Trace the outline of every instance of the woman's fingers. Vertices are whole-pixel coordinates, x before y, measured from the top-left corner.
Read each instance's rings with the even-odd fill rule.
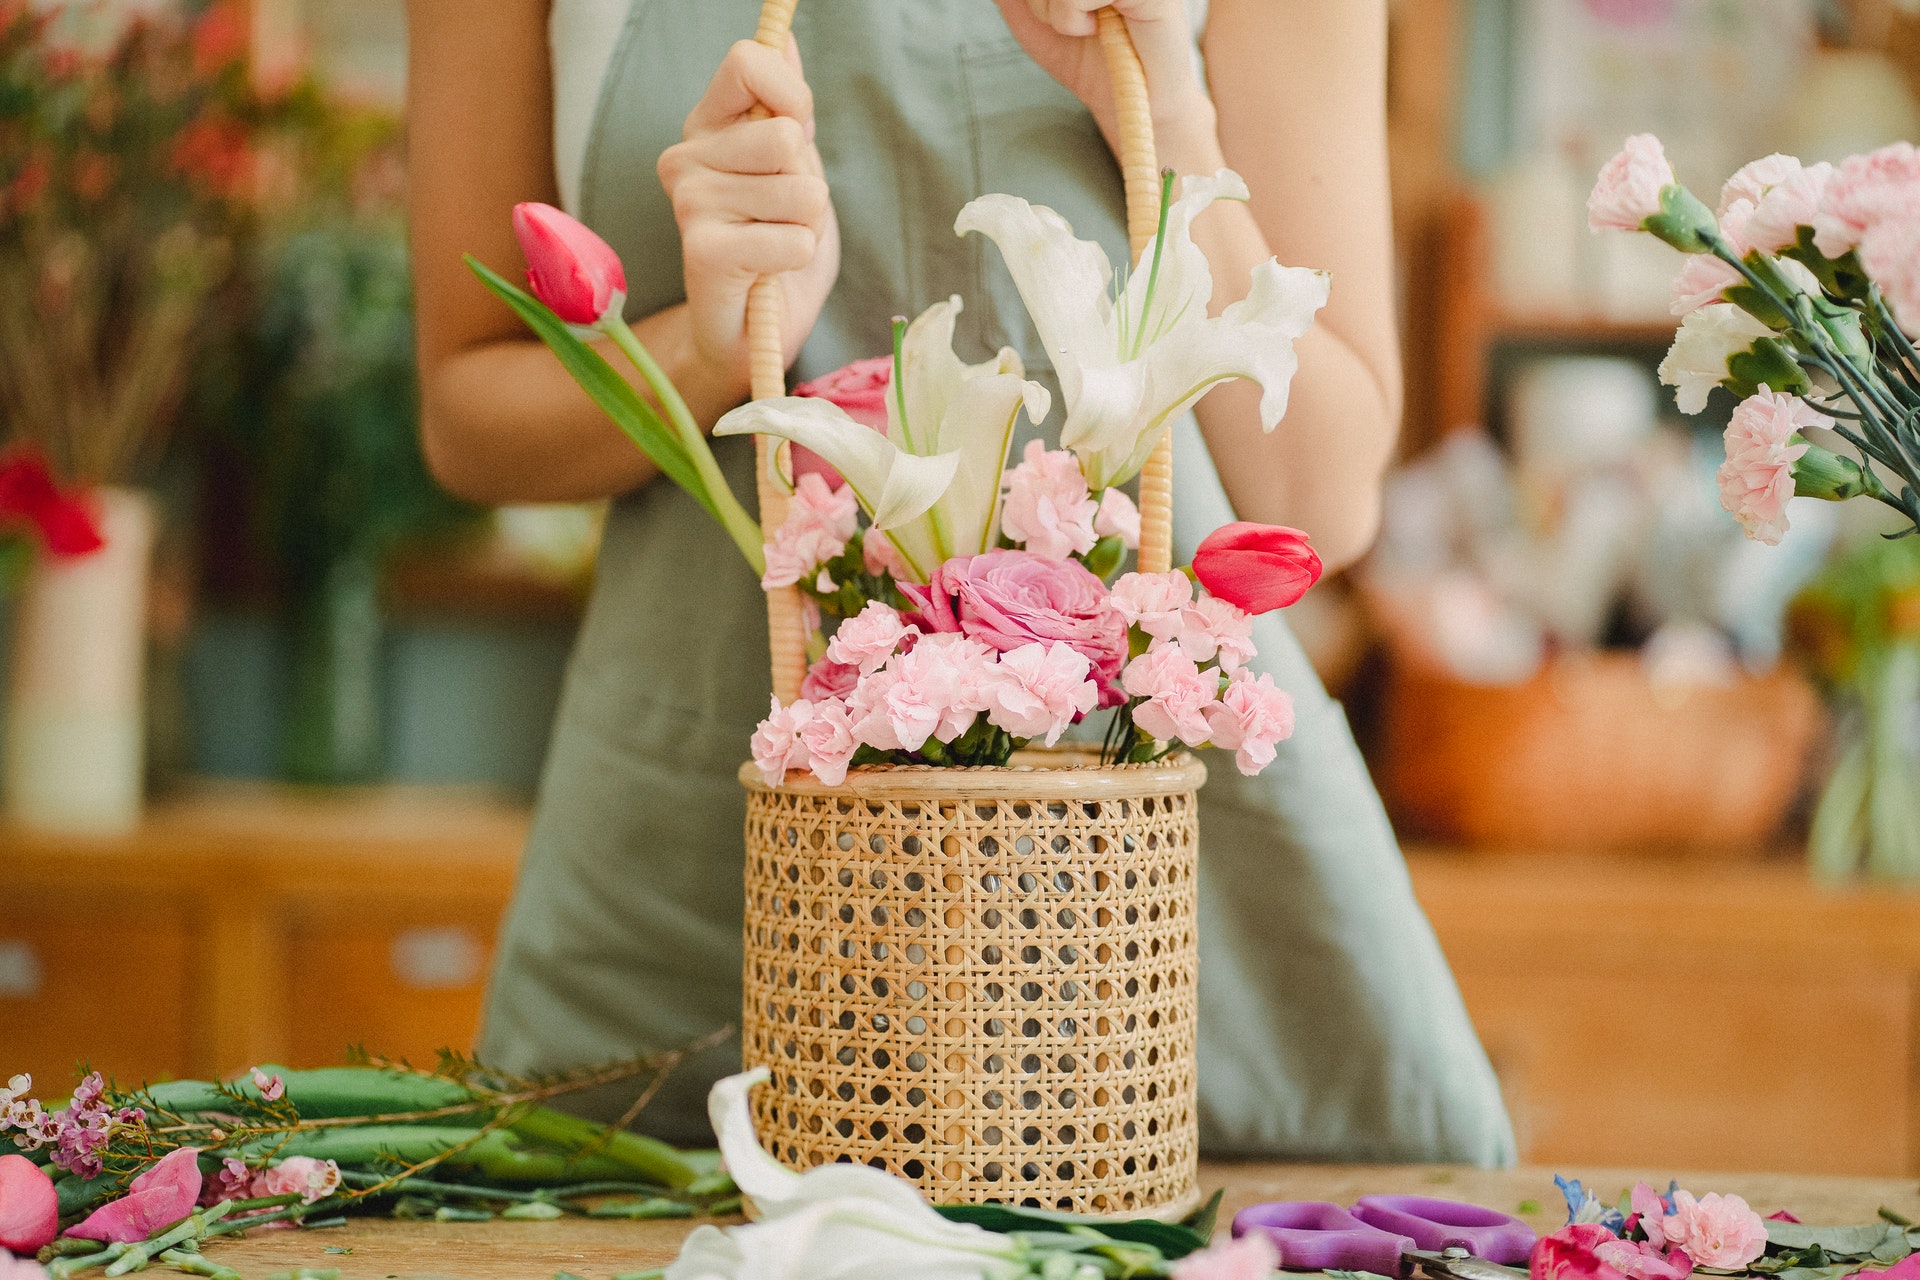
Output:
[[[685,175],[703,169],[753,175],[818,172],[817,159],[797,124],[791,117],[773,117],[763,120],[739,122],[730,127],[679,143],[663,152],[657,165],[660,178],[670,188]]]
[[[682,228],[683,256],[688,279],[729,279],[736,282],[748,282],[760,276],[800,270],[812,262],[820,239],[815,230],[803,225],[772,222],[733,222],[705,219]]]
[[[744,175],[704,169],[671,188],[676,218],[682,225],[701,218],[733,222],[758,222],[792,224],[806,227],[818,234],[823,228],[830,208],[827,184],[813,174]]]
[[[796,50],[774,50],[751,40],[741,40],[729,49],[703,95],[685,121],[684,136],[689,139],[729,126],[748,114],[758,104],[774,116],[792,118],[806,131],[813,121],[812,95],[802,73]]]

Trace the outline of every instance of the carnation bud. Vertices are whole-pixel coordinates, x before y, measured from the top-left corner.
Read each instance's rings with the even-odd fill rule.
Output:
[[[1712,210],[1691,193],[1684,185],[1673,183],[1662,188],[1660,195],[1660,211],[1644,219],[1642,229],[1684,253],[1712,252],[1708,237],[1719,238],[1719,224]]]
[[[1808,443],[1807,451],[1792,463],[1796,495],[1841,502],[1859,496],[1879,497],[1885,495],[1884,487],[1871,469],[1850,458],[1813,444],[1797,434],[1789,439],[1792,444]]]

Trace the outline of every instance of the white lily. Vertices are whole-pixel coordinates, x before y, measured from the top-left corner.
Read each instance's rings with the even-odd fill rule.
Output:
[[[1183,178],[1178,199],[1163,200],[1161,229],[1115,296],[1111,266],[1100,245],[1074,238],[1071,226],[1053,210],[1007,195],[985,195],[964,207],[956,222],[956,233],[980,232],[996,243],[1058,372],[1067,410],[1061,443],[1079,455],[1090,486],[1095,492],[1135,475],[1163,431],[1215,383],[1245,377],[1262,385],[1261,425],[1271,432],[1285,413],[1291,377],[1298,367],[1292,343],[1306,332],[1329,293],[1326,273],[1282,266],[1272,259],[1254,268],[1248,295],[1213,318],[1206,313],[1213,286],[1206,255],[1191,241],[1190,221],[1216,199],[1248,199],[1244,180],[1224,168],[1212,176]]]
[[[907,1182],[866,1165],[833,1163],[795,1174],[761,1149],[747,1101],[750,1090],[770,1077],[763,1067],[716,1082],[709,1095],[709,1112],[728,1172],[761,1213],[759,1221],[723,1229],[704,1225],[689,1235],[678,1258],[665,1269],[665,1280],[899,1280],[1010,1280],[1029,1274],[1029,1249],[1013,1238],[944,1219]]]

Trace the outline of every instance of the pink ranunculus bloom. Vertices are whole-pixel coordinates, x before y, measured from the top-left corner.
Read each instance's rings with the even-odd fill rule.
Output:
[[[1685,1252],[1695,1265],[1739,1271],[1761,1256],[1768,1241],[1764,1222],[1740,1196],[1709,1193],[1697,1200],[1685,1190],[1674,1191],[1674,1212],[1662,1224],[1670,1246]]]
[[[1213,671],[1202,671],[1178,646],[1170,645],[1153,649],[1127,663],[1122,682],[1125,692],[1133,697],[1146,699],[1133,708],[1134,723],[1155,739],[1166,741],[1177,739],[1191,746],[1205,745],[1211,732],[1206,710],[1216,703],[1220,677]]]
[[[341,1173],[335,1161],[302,1156],[284,1158],[278,1165],[253,1172],[249,1186],[250,1198],[273,1197],[298,1194],[304,1203],[312,1204],[333,1194],[341,1185]]]
[[[862,546],[863,567],[869,575],[878,576],[884,573],[891,576],[897,582],[910,581],[913,576],[899,550],[885,533],[869,528],[863,537]]]
[[[1140,542],[1141,518],[1137,505],[1122,489],[1110,487],[1103,491],[1094,521],[1094,532],[1100,537],[1118,536],[1126,549],[1137,550]]]
[[[1815,248],[1828,258],[1837,258],[1859,245],[1871,226],[1891,220],[1904,221],[1920,215],[1920,151],[1904,140],[1843,161],[1827,183],[1815,221]]]
[[[47,1280],[48,1274],[32,1257],[16,1257],[4,1249],[0,1249],[0,1280]]]
[[[858,666],[836,661],[829,657],[823,657],[810,665],[800,689],[801,696],[817,705],[828,699],[843,698],[849,694],[857,683],[860,673]]]
[[[798,477],[785,517],[765,546],[767,566],[762,579],[763,588],[793,586],[820,564],[840,555],[858,527],[858,500],[849,485],[832,486],[819,474],[809,474]]]
[[[1764,386],[1736,408],[1724,436],[1726,459],[1716,473],[1723,508],[1733,515],[1750,538],[1776,546],[1788,528],[1785,507],[1795,490],[1791,464],[1806,452],[1808,445],[1791,443],[1791,437],[1804,427],[1831,425],[1832,420],[1795,396],[1773,393]]]
[[[809,767],[817,779],[828,786],[842,785],[852,757],[860,745],[854,734],[851,719],[844,703],[838,698],[815,702],[812,717],[802,730],[801,737],[809,758]]]
[[[1232,675],[1256,654],[1252,639],[1253,617],[1232,604],[1215,596],[1204,595],[1181,610],[1177,642],[1195,662],[1217,661],[1223,674]]]
[[[1077,458],[1069,451],[1048,451],[1037,439],[1026,444],[1022,461],[1005,472],[1002,483],[1005,495],[1001,519],[1003,533],[1031,553],[1059,560],[1091,550],[1097,540],[1094,525],[1099,506],[1092,498]]]
[[[1803,170],[1798,158],[1780,153],[1775,153],[1746,164],[1724,183],[1715,215],[1722,216],[1737,200],[1744,200],[1757,207],[1771,189]]]
[[[812,717],[812,704],[804,699],[798,699],[783,708],[776,697],[771,699],[770,715],[759,724],[750,740],[750,753],[768,787],[780,787],[788,771],[807,767],[808,753],[800,734]]]
[[[145,1240],[155,1232],[187,1216],[194,1209],[202,1187],[202,1176],[197,1166],[198,1148],[180,1147],[170,1152],[131,1181],[127,1194],[96,1209],[88,1218],[65,1233],[69,1237],[99,1240],[111,1243]]]
[[[1280,1250],[1264,1232],[1255,1231],[1236,1238],[1216,1243],[1205,1249],[1188,1255],[1174,1263],[1171,1269],[1172,1280],[1269,1280],[1282,1261]]]
[[[796,386],[792,393],[797,396],[826,399],[857,421],[883,434],[888,430],[887,397],[891,378],[892,360],[889,355],[857,360],[835,371]],[[797,445],[791,447],[793,475],[819,474],[831,484],[838,485],[844,482],[838,471],[810,450]]]
[[[914,601],[927,628],[937,632],[961,632],[1002,653],[1033,642],[1063,641],[1088,657],[1102,691],[1102,705],[1116,705],[1120,699],[1110,690],[1128,655],[1127,625],[1110,600],[1106,585],[1077,561],[1052,559],[1021,550],[997,550],[977,556],[953,558],[942,564],[926,587],[902,583],[902,590]]]
[[[30,1255],[54,1240],[58,1233],[58,1200],[52,1180],[42,1169],[21,1154],[0,1155],[0,1249]]]
[[[593,326],[619,314],[626,297],[626,280],[620,258],[600,236],[565,212],[544,203],[526,202],[515,205],[511,220],[528,268],[529,289],[562,320],[572,325]]]
[[[1243,775],[1255,776],[1276,757],[1275,745],[1291,736],[1295,726],[1294,704],[1289,694],[1275,686],[1270,673],[1255,675],[1244,668],[1229,683],[1218,699],[1203,710],[1210,731],[1212,745],[1236,752],[1236,766]]]
[[[1062,642],[1035,643],[1005,653],[994,667],[995,679],[988,685],[988,721],[1017,738],[1044,737],[1047,746],[1053,746],[1067,727],[1096,708],[1100,690],[1090,678],[1092,665],[1085,656]]]
[[[1114,607],[1129,626],[1138,626],[1142,632],[1156,641],[1171,641],[1179,636],[1185,625],[1183,613],[1193,598],[1192,583],[1185,573],[1171,571],[1157,574],[1127,573],[1116,580],[1111,591],[1111,599]]]
[[[1647,219],[1661,213],[1661,191],[1675,182],[1675,176],[1658,139],[1650,134],[1637,134],[1626,139],[1622,149],[1602,168],[1587,204],[1590,230],[1640,230]]]
[[[1682,269],[1673,282],[1671,312],[1675,316],[1684,316],[1704,306],[1724,301],[1724,290],[1740,283],[1743,278],[1735,268],[1711,254],[1692,254],[1685,258]]]
[[[1529,1257],[1530,1280],[1686,1280],[1693,1267],[1684,1254],[1666,1256],[1652,1246],[1622,1240],[1600,1223],[1573,1223],[1537,1241]]]
[[[1794,171],[1777,182],[1756,203],[1756,208],[1744,227],[1748,245],[1767,253],[1773,253],[1796,244],[1801,226],[1814,227],[1835,171],[1830,163],[1820,162]]]
[[[1235,521],[1209,534],[1196,549],[1192,567],[1195,575],[1208,592],[1256,615],[1291,606],[1322,576],[1323,564],[1303,531],[1285,527]]]
[[[899,612],[881,601],[868,602],[859,614],[843,620],[827,646],[826,657],[831,662],[853,667],[862,675],[869,674],[881,667],[894,653],[920,635],[919,630],[905,621]]]

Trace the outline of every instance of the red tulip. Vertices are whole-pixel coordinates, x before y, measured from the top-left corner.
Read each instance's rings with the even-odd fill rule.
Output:
[[[1260,614],[1293,605],[1320,577],[1324,568],[1303,531],[1290,528],[1235,521],[1211,533],[1196,549],[1192,571],[1209,593],[1253,614]]]
[[[0,1157],[0,1249],[28,1256],[54,1240],[58,1232],[58,1204],[54,1184],[46,1173],[23,1155],[9,1154]]]
[[[602,238],[565,212],[543,203],[525,202],[513,207],[513,226],[527,264],[530,290],[562,320],[575,325],[596,325],[610,315],[617,315],[625,300],[626,280],[620,258]]]
[[[63,557],[85,556],[105,545],[94,511],[84,498],[72,491],[62,492],[57,485],[44,458],[32,448],[15,449],[0,459],[0,523],[18,521],[32,525],[53,555]]]

